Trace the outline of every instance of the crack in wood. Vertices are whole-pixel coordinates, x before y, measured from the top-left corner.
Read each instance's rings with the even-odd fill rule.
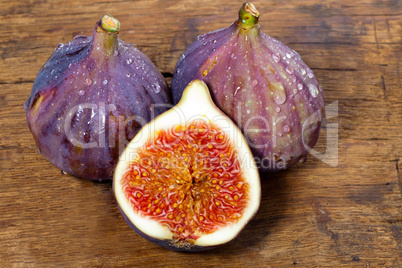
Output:
[[[21,149],[21,146],[19,145],[0,145],[0,150],[6,150],[17,149]]]
[[[399,186],[400,193],[402,196],[402,178],[400,173],[399,164],[399,159],[396,159],[392,161],[395,161],[395,166],[397,178],[397,182]]]
[[[331,46],[335,45],[336,46],[341,45],[345,45],[349,46],[352,45],[356,45],[356,42],[348,42],[334,41],[329,43],[327,42],[288,42],[285,44],[289,46],[294,45],[320,45]]]
[[[331,71],[351,71],[349,72],[359,71],[358,69],[352,68],[311,68],[312,70],[316,70]]]
[[[384,21],[386,22],[387,32],[389,36],[391,36],[390,29],[389,20],[387,19]]]
[[[360,140],[370,140],[381,141],[385,141],[390,139],[386,138],[381,138],[373,137],[375,138],[363,139]]]
[[[16,84],[34,83],[34,80],[20,80],[18,81],[11,81],[3,82],[5,81],[0,81],[0,85]]]
[[[376,43],[377,49],[378,50],[380,49],[379,46],[377,34],[376,24],[376,20],[374,19],[373,21],[374,35]]]
[[[375,14],[348,14],[349,17],[382,17],[386,16],[384,17],[390,17],[399,16],[402,14],[398,13],[394,13],[396,14],[390,13],[379,14],[373,13]]]
[[[381,75],[382,89],[384,95],[384,99],[387,100],[388,98],[386,88],[384,77],[385,76]]]
[[[390,224],[394,224],[401,223],[402,222],[402,218],[400,219],[396,218],[398,219],[385,219],[384,222],[386,222]]]

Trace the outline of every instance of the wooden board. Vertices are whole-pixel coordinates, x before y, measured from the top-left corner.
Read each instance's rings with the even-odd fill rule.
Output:
[[[312,267],[316,266],[401,267],[402,263],[402,101],[401,72],[402,32],[402,7],[399,1],[355,0],[311,1],[254,1],[261,14],[260,23],[264,32],[276,38],[297,51],[312,69],[324,91],[328,114],[319,142],[306,162],[298,164],[287,171],[262,176],[263,195],[259,212],[237,239],[225,246],[208,252],[189,254],[165,250],[141,238],[127,226],[116,207],[110,182],[91,182],[64,175],[37,153],[34,141],[27,127],[23,103],[28,98],[37,72],[60,42],[65,43],[78,34],[90,35],[97,20],[105,13],[110,13],[121,21],[120,38],[136,44],[154,63],[170,82],[176,62],[188,45],[200,34],[228,26],[236,19],[242,1],[157,1],[72,1],[26,1],[2,0],[0,14],[0,131],[0,267],[37,267],[62,266],[77,267],[156,266],[171,267],[206,267],[210,266],[245,267],[290,266]]]

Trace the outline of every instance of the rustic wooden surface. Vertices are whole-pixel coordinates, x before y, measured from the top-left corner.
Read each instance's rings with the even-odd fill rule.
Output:
[[[95,23],[103,14],[110,13],[121,21],[121,39],[135,43],[153,61],[169,82],[177,60],[188,45],[200,34],[230,25],[236,18],[241,1],[148,1],[102,1],[44,0],[28,1],[2,0],[0,14],[0,130],[0,267],[37,267],[61,266],[88,267],[142,266],[193,267],[220,266],[235,267],[300,266],[305,267],[318,266],[401,267],[402,263],[402,113],[401,56],[402,50],[401,3],[397,0],[372,1],[366,0],[254,1],[261,14],[260,23],[264,32],[280,40],[300,53],[305,62],[311,67],[323,89],[327,105],[333,106],[315,151],[332,156],[328,159],[311,155],[305,163],[299,164],[284,172],[262,175],[263,196],[259,212],[237,239],[225,246],[208,252],[187,254],[168,251],[146,241],[130,229],[117,210],[110,182],[99,183],[80,180],[68,175],[64,175],[37,153],[33,139],[27,127],[23,103],[28,98],[37,72],[60,42],[68,42],[77,34],[91,35]]]

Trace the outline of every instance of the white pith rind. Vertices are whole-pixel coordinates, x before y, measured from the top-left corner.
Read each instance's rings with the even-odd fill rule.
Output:
[[[249,184],[249,203],[242,216],[237,223],[225,226],[210,234],[203,234],[195,241],[195,245],[202,246],[212,246],[226,243],[234,238],[244,227],[257,211],[260,203],[261,193],[259,174],[251,152],[243,135],[234,123],[215,106],[212,100],[208,89],[205,83],[199,80],[195,80],[188,85],[183,94],[181,101],[174,107],[170,110],[162,114],[148,124],[144,126],[129,144],[121,156],[115,171],[114,182],[114,190],[117,201],[124,213],[129,219],[140,231],[149,236],[161,240],[172,240],[173,234],[169,228],[152,219],[136,214],[123,192],[121,181],[131,162],[136,158],[138,149],[142,148],[148,140],[155,136],[158,131],[162,129],[168,129],[178,125],[184,125],[197,120],[202,120],[213,123],[220,128],[229,136],[232,143],[237,151],[244,179]]]

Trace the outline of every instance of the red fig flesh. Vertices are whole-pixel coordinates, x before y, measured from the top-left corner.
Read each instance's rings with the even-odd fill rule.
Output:
[[[310,68],[303,62],[299,54],[277,40],[265,34],[261,31],[258,23],[259,13],[252,3],[244,3],[239,12],[239,19],[227,28],[199,36],[195,42],[188,47],[179,60],[176,66],[172,82],[173,101],[176,103],[180,98],[185,87],[192,79],[201,79],[209,86],[214,103],[239,126],[246,137],[256,159],[257,164],[262,171],[274,171],[286,169],[304,157],[317,141],[324,111],[324,100],[322,91]]]
[[[111,179],[120,153],[143,125],[162,112],[170,107],[170,93],[163,77],[156,69],[153,63],[133,45],[120,40],[118,36],[120,24],[115,18],[106,15],[96,24],[92,37],[77,36],[70,42],[66,44],[60,44],[49,59],[40,70],[34,83],[31,95],[25,104],[28,124],[41,154],[53,164],[64,171],[80,178],[98,180]]]

